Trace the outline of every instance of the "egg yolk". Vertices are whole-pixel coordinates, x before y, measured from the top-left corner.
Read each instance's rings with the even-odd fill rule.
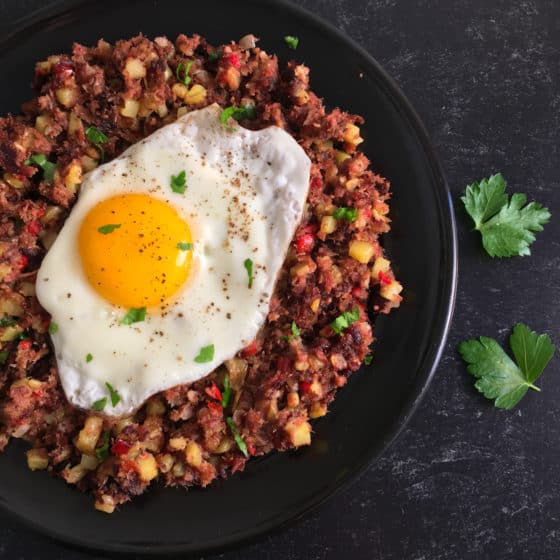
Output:
[[[192,259],[192,239],[189,226],[167,202],[142,194],[122,194],[105,200],[96,205],[83,220],[79,234],[79,250],[84,271],[90,283],[99,294],[114,304],[126,307],[148,307],[162,304],[176,292],[187,279]]]

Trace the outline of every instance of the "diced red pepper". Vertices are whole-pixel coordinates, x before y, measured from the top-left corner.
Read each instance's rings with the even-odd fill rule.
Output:
[[[218,403],[213,401],[209,401],[208,403],[207,401],[207,407],[214,412],[218,413],[219,415],[223,414],[223,410],[222,405]]]
[[[119,439],[112,445],[111,449],[111,453],[115,455],[126,455],[131,448],[133,446],[127,442],[123,440]]]
[[[288,371],[291,367],[291,360],[289,357],[285,356],[279,356],[277,359],[277,365],[276,363],[277,370],[283,372]]]
[[[46,208],[44,207],[39,207],[35,210],[35,214],[37,218],[43,217],[46,212]]]
[[[247,444],[247,450],[250,455],[253,456],[256,454],[256,450],[254,446],[250,444]]]
[[[21,255],[19,260],[19,264],[22,269],[28,266],[28,259],[25,255]]]
[[[352,290],[352,292],[351,292],[353,296],[359,299],[364,299],[367,297],[367,293],[365,289],[364,289],[359,286],[355,286]]]
[[[392,282],[392,280],[389,275],[385,274],[383,271],[379,271],[378,276],[380,282],[384,284],[391,284]]]
[[[255,339],[246,347],[242,350],[242,354],[244,357],[248,357],[252,356],[256,354],[258,350],[258,343],[256,339]]]
[[[222,393],[214,381],[210,386],[205,388],[205,392],[209,397],[219,401],[221,402],[222,400]]]
[[[66,60],[62,60],[53,65],[52,69],[54,74],[58,76],[64,76],[62,77],[70,76],[74,71],[74,66],[72,62]]]
[[[321,178],[317,177],[315,177],[311,180],[310,184],[310,188],[313,189],[317,189],[321,188],[323,184]]]
[[[311,233],[306,233],[296,239],[295,243],[296,247],[296,251],[301,254],[309,253],[313,248],[315,241],[315,236]]]
[[[299,383],[299,389],[302,394],[309,394],[311,390],[311,382],[301,381]]]
[[[27,339],[25,340],[21,340],[18,345],[18,350],[26,350],[30,349],[32,345],[32,341]]]
[[[40,233],[41,229],[41,225],[39,221],[35,220],[30,222],[25,226],[26,231],[32,235],[36,236]]]
[[[239,69],[241,65],[241,62],[239,57],[237,53],[232,53],[224,57],[224,60],[230,64],[237,69]]]
[[[364,215],[367,219],[370,219],[372,216],[372,212],[370,207],[365,207],[362,211]]]

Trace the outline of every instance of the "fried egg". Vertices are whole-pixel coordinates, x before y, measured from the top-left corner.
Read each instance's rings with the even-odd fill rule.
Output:
[[[221,108],[215,105],[185,115],[126,150],[121,156],[85,175],[78,200],[37,273],[36,290],[39,302],[51,315],[57,329],[50,329],[61,382],[69,402],[80,408],[101,410],[110,417],[131,414],[153,394],[174,386],[199,380],[250,343],[265,321],[276,278],[303,211],[309,184],[310,160],[294,138],[276,126],[253,132],[236,125],[224,126],[220,121]]]

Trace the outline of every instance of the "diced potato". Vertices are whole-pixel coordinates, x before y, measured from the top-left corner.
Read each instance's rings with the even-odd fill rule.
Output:
[[[379,280],[379,272],[385,273],[389,270],[390,266],[390,261],[382,257],[377,257],[375,260],[371,270],[371,276],[372,280],[377,281]]]
[[[238,69],[232,66],[231,66],[225,71],[224,78],[226,84],[230,90],[236,90],[239,88],[241,77],[241,75]]]
[[[167,453],[161,456],[160,455],[159,464],[159,468],[160,472],[165,473],[169,472],[172,468],[174,463],[174,459],[172,454]]]
[[[309,423],[298,418],[296,418],[287,422],[284,428],[292,444],[297,447],[311,444],[311,427]]]
[[[76,101],[76,92],[73,88],[63,87],[55,90],[55,96],[58,102],[65,107],[69,108],[75,105]]]
[[[113,513],[115,509],[115,505],[113,497],[107,494],[103,494],[100,499],[96,500],[95,505],[95,509],[102,512],[107,513]]]
[[[227,452],[230,451],[234,444],[233,440],[232,439],[228,437],[224,437],[213,451],[214,453],[218,454],[222,454]]]
[[[21,293],[26,297],[32,297],[36,295],[36,293],[35,284],[31,282],[22,282],[19,288]]]
[[[294,408],[298,406],[300,401],[299,394],[296,392],[291,392],[287,394],[287,407],[290,408]]]
[[[61,216],[63,211],[60,206],[48,206],[46,210],[44,215],[39,219],[43,224],[47,224],[56,220]]]
[[[97,467],[99,463],[97,458],[93,455],[86,454],[82,454],[80,465],[85,469],[88,470],[95,470]]]
[[[11,298],[0,298],[0,312],[4,315],[20,317],[23,313],[23,309],[19,302]]]
[[[266,417],[269,421],[271,421],[275,419],[278,413],[278,406],[277,399],[272,399],[268,404],[266,407],[265,411]]]
[[[115,433],[120,434],[124,429],[124,428],[133,423],[134,421],[133,417],[126,417],[118,420],[114,427]]]
[[[83,465],[78,464],[76,466],[62,470],[61,475],[68,484],[75,484],[84,478],[89,471],[82,466]]]
[[[343,162],[351,157],[348,153],[339,150],[335,150],[335,158],[338,165],[341,165]]]
[[[306,371],[309,367],[309,362],[305,359],[301,360],[296,360],[294,363],[294,369],[297,371]]]
[[[84,453],[89,454],[94,454],[96,445],[102,430],[103,420],[100,416],[89,416],[86,420],[83,428],[79,433],[76,445],[77,448]]]
[[[346,189],[350,191],[354,190],[358,185],[359,183],[359,178],[354,178],[346,181],[345,186]]]
[[[0,341],[3,342],[12,341],[16,339],[24,330],[19,326],[10,326],[5,328],[0,336]]]
[[[354,124],[348,123],[345,127],[343,134],[343,138],[345,142],[350,150],[354,150],[359,144],[363,142],[363,138],[361,138],[360,133],[360,128]]]
[[[151,398],[148,402],[146,411],[148,416],[161,416],[165,414],[166,408],[164,404],[161,399],[157,398]]]
[[[306,276],[310,273],[310,269],[309,264],[303,262],[295,265],[291,267],[290,272],[291,276],[299,276],[301,277]]]
[[[178,461],[173,465],[172,472],[173,476],[176,478],[181,478],[184,476],[185,472],[185,466],[183,462]]]
[[[312,301],[310,305],[310,308],[315,314],[318,310],[320,305],[321,299],[319,296]]]
[[[156,460],[154,456],[150,453],[144,452],[135,459],[135,461],[138,471],[139,477],[143,482],[148,482],[155,478],[158,474],[158,468]]]
[[[364,241],[353,240],[350,244],[349,249],[349,256],[361,263],[366,264],[370,261],[373,256],[374,252],[374,247],[371,243]]]
[[[183,437],[175,437],[169,439],[168,444],[169,449],[174,450],[184,450],[187,444],[186,439]]]
[[[188,92],[188,89],[186,85],[180,82],[176,83],[172,86],[172,93],[183,100]]]
[[[51,73],[50,72],[52,67],[52,63],[48,60],[44,60],[46,61],[40,61],[36,62],[35,66],[35,70],[40,73],[45,74]]]
[[[80,164],[75,159],[68,167],[65,175],[64,180],[65,185],[71,193],[76,193],[77,187],[81,182],[82,178],[82,169]]]
[[[197,105],[203,102],[206,98],[206,88],[199,84],[194,84],[187,92],[183,97],[184,100],[187,105]]]
[[[28,468],[31,470],[42,470],[47,468],[49,463],[48,451],[44,448],[38,448],[36,449],[31,449],[26,452]]]
[[[10,173],[4,173],[3,178],[8,184],[14,188],[19,189],[23,188],[25,185],[25,183],[20,176]]]
[[[390,301],[395,301],[399,295],[403,288],[403,287],[398,281],[394,281],[389,284],[381,284],[380,292],[379,292],[382,297]]]
[[[136,58],[128,58],[125,65],[125,71],[131,79],[138,79],[146,77],[146,69],[142,61]]]
[[[51,122],[51,118],[47,115],[38,115],[36,118],[35,123],[35,127],[40,133],[45,134],[48,126],[49,126]]]
[[[296,105],[301,106],[306,104],[309,100],[309,95],[305,88],[303,87],[302,87],[295,92],[294,97],[294,101]]]
[[[318,402],[314,402],[311,407],[309,413],[310,418],[315,419],[326,415],[327,411],[327,406],[324,404]]]
[[[179,118],[187,113],[188,113],[189,109],[185,106],[182,106],[177,109],[177,118]]]
[[[76,114],[76,113],[72,111],[69,116],[68,123],[68,135],[76,135],[79,131],[83,130],[83,125],[82,121]]]
[[[165,103],[158,106],[157,111],[158,115],[162,118],[163,118],[167,115],[169,111],[167,106]]]
[[[322,386],[318,380],[317,378],[314,378],[309,389],[311,393],[319,397],[323,396],[323,390]]]
[[[98,165],[97,161],[93,158],[90,157],[86,155],[82,156],[81,161],[82,167],[85,172],[89,172],[96,168]]]
[[[132,99],[128,98],[125,99],[123,107],[122,106],[120,110],[120,114],[125,117],[134,118],[137,116],[139,109],[140,105],[139,101]]]
[[[320,233],[327,235],[332,233],[336,230],[337,226],[337,219],[332,216],[327,215],[322,217],[321,222],[320,229]]]
[[[313,143],[315,147],[318,151],[325,151],[329,150],[333,148],[333,141],[331,140],[314,140]]]

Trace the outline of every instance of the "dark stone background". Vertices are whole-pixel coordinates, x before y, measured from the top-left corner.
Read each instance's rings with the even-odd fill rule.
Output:
[[[398,82],[423,119],[440,153],[456,203],[460,246],[460,283],[453,327],[444,357],[427,397],[396,444],[361,479],[296,526],[240,550],[214,558],[230,560],[317,560],[348,557],[354,560],[555,559],[560,557],[560,384],[560,364],[557,356],[541,379],[542,394],[531,392],[513,412],[498,411],[476,392],[455,350],[458,341],[483,334],[505,341],[513,324],[521,320],[539,332],[547,331],[558,344],[560,313],[560,197],[559,160],[560,120],[560,1],[550,0],[298,0],[300,4],[334,23],[368,50]],[[500,261],[486,257],[457,199],[467,183],[497,171],[503,172],[514,189],[548,206],[554,217],[532,247],[533,256]],[[93,559],[31,532],[2,512],[0,516],[0,556],[6,558]],[[40,0],[1,0],[0,21],[4,24],[45,3]]]

